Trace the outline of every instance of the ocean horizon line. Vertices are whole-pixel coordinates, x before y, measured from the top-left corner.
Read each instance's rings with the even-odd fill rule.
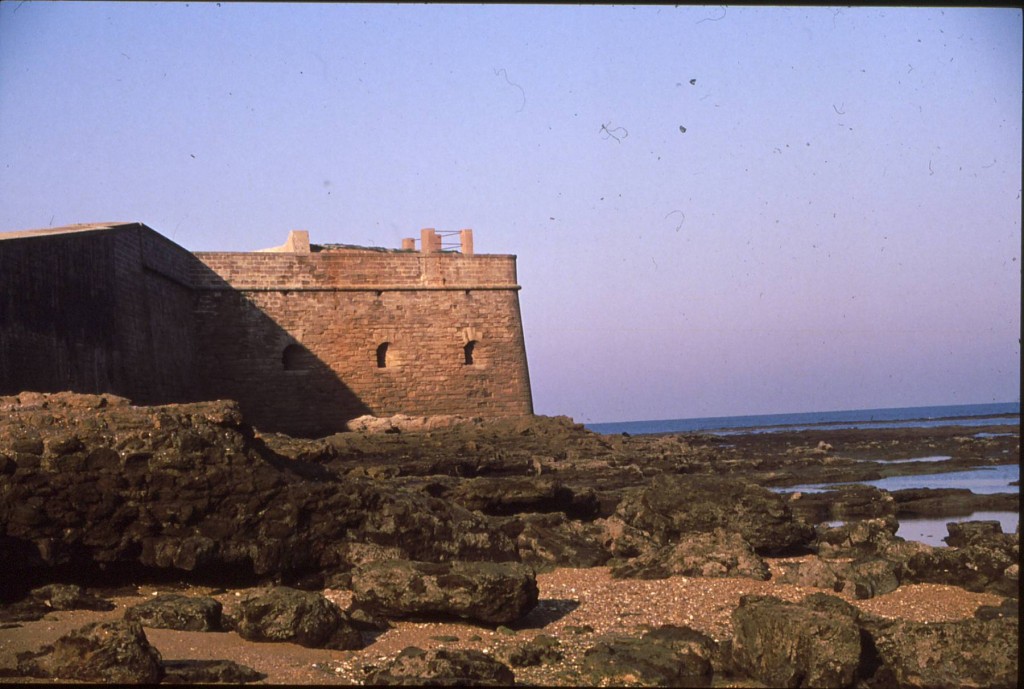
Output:
[[[814,425],[836,423],[897,423],[924,422],[953,419],[1020,415],[1020,401],[1009,402],[874,408],[766,414],[654,419],[629,421],[593,422],[583,423],[586,428],[603,433],[625,432],[642,434],[649,433],[747,428],[778,427],[809,424]]]

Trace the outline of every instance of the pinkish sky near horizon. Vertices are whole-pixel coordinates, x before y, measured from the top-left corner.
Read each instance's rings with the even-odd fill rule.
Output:
[[[1020,397],[1022,12],[1017,8],[449,5],[37,2],[0,1],[0,232],[102,221],[141,221],[190,250],[253,250],[282,244],[288,230],[307,229],[313,242],[395,247],[424,227],[451,230],[473,227],[477,252],[517,254],[523,318],[536,412],[569,415],[582,423],[1014,401]]]

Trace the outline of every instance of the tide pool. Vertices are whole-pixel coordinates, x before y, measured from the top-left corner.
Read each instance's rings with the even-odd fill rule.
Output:
[[[899,464],[904,463],[927,462],[946,461],[953,458],[947,455],[942,456],[932,456],[916,458],[898,459],[866,459],[860,461],[871,461],[882,462],[886,464]]]
[[[919,542],[935,547],[948,547],[944,540],[948,535],[947,523],[958,523],[968,521],[999,521],[1003,533],[1015,533],[1019,524],[1019,515],[1014,512],[988,511],[979,511],[966,516],[916,518],[900,519],[896,535],[906,540]],[[835,527],[843,525],[844,521],[827,521],[826,526]]]
[[[1019,493],[1019,486],[1010,484],[1019,480],[1020,467],[1016,464],[976,468],[963,471],[955,471],[936,474],[896,476],[876,480],[848,483],[808,484],[782,488],[774,487],[770,489],[776,492],[796,492],[815,493],[835,490],[844,485],[869,485],[888,491],[925,488],[932,489],[966,488],[977,494],[1010,493]],[[918,460],[895,460],[898,461],[936,461],[936,458],[923,458]]]
[[[949,534],[945,524],[952,522],[977,521],[995,520],[999,522],[1004,533],[1013,533],[1017,530],[1019,522],[1019,514],[1014,512],[984,511],[965,516],[960,516],[940,518],[919,518],[899,519],[899,528],[896,535],[907,540],[922,542],[930,546],[944,547],[948,545],[942,540]]]
[[[1012,481],[1019,481],[1020,466],[1013,464],[950,472],[939,474],[900,476],[871,481],[857,482],[861,485],[870,485],[889,491],[916,488],[966,488],[977,494],[1010,493],[1019,493],[1019,485],[1010,485]],[[907,540],[917,541],[936,547],[946,547],[943,539],[949,534],[945,524],[952,522],[995,520],[999,522],[1004,533],[1015,533],[1019,523],[1019,514],[1015,512],[987,511],[966,515],[919,518],[899,518],[899,528],[896,535]],[[770,488],[775,492],[795,492],[816,493],[834,490],[844,485],[858,485],[833,483],[829,484],[811,484],[782,488]],[[949,458],[940,456],[899,460],[893,462],[938,461]],[[842,522],[829,522],[834,526]]]

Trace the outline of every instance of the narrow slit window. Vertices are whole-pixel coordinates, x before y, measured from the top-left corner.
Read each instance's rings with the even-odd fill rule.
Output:
[[[476,341],[471,341],[466,343],[464,347],[464,365],[474,365],[474,352],[476,344]]]
[[[379,345],[376,350],[376,363],[378,368],[387,368],[387,356],[389,345],[389,343],[385,342]]]

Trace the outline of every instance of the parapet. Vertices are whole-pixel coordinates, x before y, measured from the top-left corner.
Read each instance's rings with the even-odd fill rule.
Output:
[[[464,229],[456,231],[439,232],[432,228],[421,229],[420,248],[421,253],[436,253],[457,248],[464,255],[473,255],[473,240],[472,229]],[[402,243],[403,250],[414,250],[416,239],[412,238],[403,238]],[[443,238],[459,235],[458,243],[446,241]]]
[[[432,228],[421,229],[420,246],[420,252],[426,254],[456,250],[466,256],[473,255],[473,233],[472,229],[439,232]],[[308,231],[297,230],[290,232],[285,243],[280,246],[258,250],[258,253],[292,253],[307,254],[312,252]],[[402,238],[401,251],[416,251],[416,238]],[[363,248],[345,245],[327,245],[330,250],[341,249],[349,250]],[[445,240],[449,237],[453,237],[458,234],[458,242]]]

